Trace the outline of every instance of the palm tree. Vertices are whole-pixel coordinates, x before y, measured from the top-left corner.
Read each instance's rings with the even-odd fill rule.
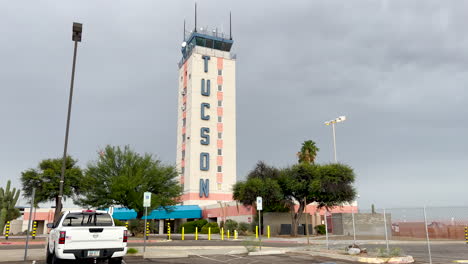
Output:
[[[307,140],[302,143],[301,151],[297,153],[298,161],[299,163],[303,163],[314,164],[317,153],[320,149],[317,147],[315,142],[311,140]]]

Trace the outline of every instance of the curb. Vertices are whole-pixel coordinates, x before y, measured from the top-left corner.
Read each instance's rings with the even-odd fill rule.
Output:
[[[286,252],[286,250],[268,250],[266,251],[261,251],[249,252],[248,255],[250,256],[254,256],[271,255],[276,255],[285,254]]]

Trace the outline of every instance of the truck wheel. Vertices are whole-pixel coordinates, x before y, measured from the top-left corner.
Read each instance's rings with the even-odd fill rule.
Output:
[[[52,262],[52,255],[49,251],[49,248],[47,244],[46,253],[46,262],[47,264],[51,264]]]
[[[57,257],[54,253],[52,256],[51,264],[58,264],[62,262],[58,257],[57,259]]]
[[[122,259],[124,258],[120,257],[118,258],[110,258],[108,262],[110,264],[120,264],[122,263]]]

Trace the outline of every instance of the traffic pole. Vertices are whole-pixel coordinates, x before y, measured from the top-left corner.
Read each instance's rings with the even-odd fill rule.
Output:
[[[33,226],[32,235],[32,239],[35,239],[36,237],[37,222],[38,221],[33,221]]]
[[[6,227],[5,238],[7,240],[8,240],[10,231],[10,221],[7,221]]]

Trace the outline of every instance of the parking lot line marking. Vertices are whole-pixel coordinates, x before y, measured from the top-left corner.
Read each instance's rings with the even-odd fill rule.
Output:
[[[207,259],[214,261],[224,263],[228,263],[226,261],[222,261],[215,259],[200,255],[194,255],[196,256]]]

